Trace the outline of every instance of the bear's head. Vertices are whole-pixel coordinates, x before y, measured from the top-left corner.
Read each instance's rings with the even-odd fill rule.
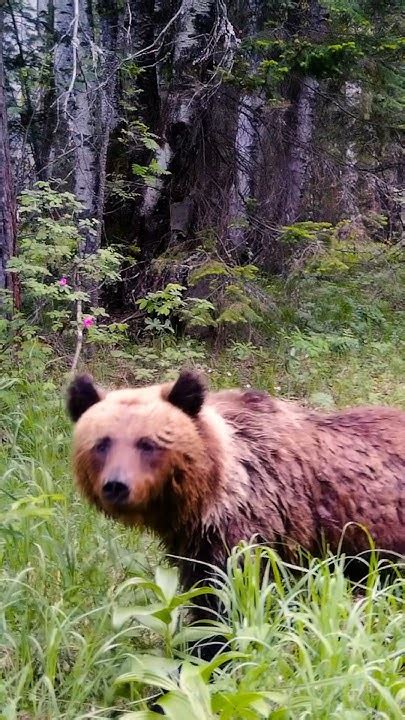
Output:
[[[161,500],[167,488],[179,492],[185,475],[201,474],[208,463],[203,443],[198,427],[200,411],[204,403],[205,387],[198,375],[186,371],[181,373],[176,382],[136,389],[128,389],[106,392],[96,387],[91,377],[84,375],[75,378],[68,389],[67,409],[75,424],[73,448],[75,480],[90,502],[109,515],[130,523],[143,523],[153,502]]]

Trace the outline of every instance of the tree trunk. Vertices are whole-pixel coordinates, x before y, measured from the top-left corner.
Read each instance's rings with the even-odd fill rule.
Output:
[[[357,150],[355,136],[355,126],[356,122],[355,117],[350,117],[347,123],[347,143],[345,155],[345,166],[342,175],[342,209],[345,216],[354,223],[361,222],[359,208],[357,202],[358,179],[357,162]],[[351,114],[358,108],[361,94],[361,86],[357,83],[348,82],[345,86],[345,93],[346,101]]]
[[[43,67],[44,59],[51,46],[52,39],[49,26],[51,0],[27,0],[23,3],[7,2],[3,42],[5,59],[7,66],[7,92],[9,96],[10,105],[20,110],[19,115],[13,114],[10,144],[16,184],[18,189],[23,189],[29,182],[47,179],[49,166],[49,155],[52,144],[52,136],[54,123],[53,102],[53,85],[50,78],[48,82],[42,82],[41,72],[37,76],[37,70]]]
[[[289,152],[286,169],[288,184],[283,216],[282,224],[291,224],[299,220],[301,209],[301,202],[307,178],[307,171],[311,155],[311,149],[314,126],[314,112],[316,100],[316,94],[319,84],[315,79],[307,76],[301,80],[295,107],[296,126]]]
[[[97,141],[95,125],[95,119],[93,114],[95,105],[94,81],[90,79],[94,71],[92,57],[91,42],[93,42],[93,30],[90,16],[89,0],[78,0],[79,23],[77,56],[78,74],[72,99],[73,116],[70,122],[71,131],[75,152],[75,195],[84,207],[84,217],[94,219],[97,215],[97,197],[96,190],[98,182]],[[97,233],[86,231],[84,235],[84,250],[85,255],[93,253],[98,249],[98,238]]]
[[[0,289],[7,289],[12,291],[15,309],[20,309],[20,297],[18,281],[14,274],[7,272],[7,263],[16,252],[16,201],[11,166],[8,135],[8,129],[4,82],[3,55],[3,8],[0,4]]]
[[[72,78],[72,73],[78,71],[73,69],[73,51],[71,38],[74,14],[74,0],[53,0],[54,33],[55,37],[54,58],[54,79],[56,99],[57,117],[55,130],[54,143],[52,150],[53,161],[52,166],[52,175],[68,185],[69,191],[74,189],[74,150],[70,130],[68,110],[69,106],[69,89]]]
[[[100,120],[99,139],[97,145],[99,149],[98,172],[98,182],[96,202],[97,208],[96,216],[97,220],[97,247],[101,245],[104,217],[107,174],[107,159],[111,133],[116,125],[118,116],[117,89],[117,76],[119,68],[120,58],[119,52],[123,43],[122,33],[123,23],[122,13],[117,9],[117,3],[112,0],[98,2],[98,12],[100,20],[100,36],[99,40],[103,53],[101,64],[101,80],[99,92],[99,112]]]
[[[237,44],[234,29],[228,18],[226,3],[222,0],[182,0],[178,9],[158,35],[173,32],[172,45],[173,49],[169,67],[170,71],[170,83],[166,79],[168,66],[164,61],[157,64],[157,85],[161,105],[160,114],[163,122],[159,132],[162,142],[156,153],[156,159],[163,171],[168,170],[179,148],[183,147],[189,143],[189,135],[196,132],[196,127],[201,121],[201,114],[208,104],[207,100],[219,84],[218,70],[231,69]],[[161,196],[164,185],[164,176],[159,178],[146,190],[142,210],[143,215],[148,218],[153,214]],[[183,198],[187,204],[189,198]]]
[[[259,137],[260,125],[257,111],[264,105],[265,99],[262,93],[253,92],[240,96],[238,104],[234,151],[235,165],[235,177],[230,193],[229,213],[230,223],[228,238],[233,253],[237,258],[246,249],[247,241],[248,221],[247,204],[249,199],[253,199],[258,166],[257,157],[257,141]],[[254,36],[257,32],[259,25],[259,15],[262,5],[258,0],[248,0],[247,5],[249,15],[246,29],[247,35]],[[257,68],[258,62],[256,57],[251,55],[249,71],[253,74]]]
[[[95,80],[94,63],[92,55],[93,32],[89,2],[85,0],[54,0],[54,25],[58,40],[55,50],[54,62],[58,109],[57,151],[61,154],[64,178],[73,186],[73,190],[78,200],[83,206],[83,218],[90,219],[97,217],[97,197],[96,190],[98,182],[97,141],[94,113],[95,101]],[[87,227],[83,232],[83,253],[87,255],[95,252],[98,248],[98,234]]]

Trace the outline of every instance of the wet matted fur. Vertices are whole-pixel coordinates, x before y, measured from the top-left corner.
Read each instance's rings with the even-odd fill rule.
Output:
[[[316,555],[326,543],[332,552],[337,551],[346,523],[357,523],[346,529],[341,549],[348,554],[356,554],[369,548],[368,537],[359,525],[368,529],[378,549],[405,554],[405,413],[398,409],[383,407],[355,408],[327,414],[313,411],[255,390],[232,390],[207,393],[201,378],[193,373],[182,372],[177,382],[143,388],[100,391],[88,376],[77,376],[68,390],[68,409],[75,423],[73,451],[75,477],[79,487],[90,502],[109,515],[128,524],[146,526],[160,537],[168,553],[224,567],[230,549],[240,541],[256,535],[260,541],[272,545],[284,560],[296,560],[298,547]],[[188,587],[204,577],[204,570],[200,563],[181,561],[179,565],[184,586]],[[129,489],[126,501],[116,504],[105,499],[102,488],[110,480],[122,482]]]

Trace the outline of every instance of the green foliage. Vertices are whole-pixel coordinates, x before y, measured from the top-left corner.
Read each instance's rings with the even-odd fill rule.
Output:
[[[200,282],[210,278],[210,295],[216,303],[210,303],[210,311],[214,314],[211,324],[219,328],[231,325],[239,325],[248,324],[255,325],[261,322],[260,310],[249,296],[248,284],[256,281],[259,273],[258,268],[250,264],[237,266],[232,266],[220,260],[208,258],[189,274],[189,283],[191,287],[197,286]]]
[[[15,535],[27,519],[49,518],[52,514],[52,503],[63,500],[63,496],[55,494],[44,494],[42,495],[24,497],[15,502],[2,514],[0,514],[0,535]]]
[[[203,298],[188,298],[187,305],[182,311],[182,319],[184,319],[188,327],[203,327],[216,326],[218,321],[214,318],[216,309],[213,303]]]
[[[282,391],[302,396],[303,391],[309,398],[318,393],[329,393],[338,403],[351,404],[356,397],[358,402],[386,404],[388,395],[384,387],[391,388],[391,399],[401,404],[405,398],[397,379],[405,372],[403,294],[405,280],[403,254],[399,249],[368,242],[359,243],[332,238],[331,243],[317,245],[315,254],[305,253],[303,262],[293,272],[286,283],[274,280],[266,290],[274,299],[274,308],[264,319],[264,325],[279,349],[280,361],[286,369],[288,377]],[[380,384],[381,375],[385,380]]]
[[[154,292],[149,292],[146,297],[139,300],[137,302],[141,310],[145,310],[147,313],[159,315],[168,316],[180,308],[184,306],[184,302],[182,298],[182,293],[185,289],[185,287],[181,285],[173,283],[169,283],[163,290]]]
[[[353,64],[358,63],[364,54],[363,50],[352,41],[348,41],[316,43],[303,37],[296,36],[291,41],[273,39],[253,41],[251,50],[271,56],[260,63],[256,80],[256,84],[273,89],[290,73],[304,75],[309,75],[318,79],[337,79],[348,75],[353,70]]]
[[[258,35],[247,38],[242,42],[239,56],[227,80],[249,90],[263,88],[275,102],[284,102],[286,80],[309,76],[333,84],[335,94],[337,86],[347,81],[360,83],[369,100],[368,109],[359,107],[356,111],[359,119],[380,123],[386,136],[403,126],[404,98],[403,59],[403,19],[400,2],[376,3],[371,0],[326,0],[318,5],[324,12],[324,22],[319,27],[319,21],[313,18],[310,5],[303,5],[293,0],[288,0],[279,3],[270,1],[267,28]],[[253,71],[251,60],[252,52],[258,60]]]
[[[371,263],[381,257],[389,258],[390,249],[381,243],[373,242],[359,242],[348,240],[339,240],[332,237],[328,248],[314,257],[307,263],[306,268],[307,272],[323,276],[336,276],[347,273],[363,266],[367,263]]]
[[[161,638],[165,653],[171,658],[175,647],[183,645],[189,634],[195,635],[195,631],[184,628],[179,631],[179,625],[181,618],[181,611],[195,599],[207,593],[209,594],[213,592],[209,587],[199,587],[182,593],[179,583],[179,574],[177,568],[167,568],[162,566],[157,568],[154,581],[148,578],[136,577],[126,581],[116,592],[112,619],[114,628],[118,631],[129,622],[136,625],[141,632],[147,629]],[[118,597],[122,603],[123,596],[128,598],[125,605],[117,604]],[[127,604],[132,595],[132,604]],[[128,675],[124,681],[129,680]]]
[[[10,260],[8,268],[19,276],[23,289],[24,313],[13,317],[12,321],[3,324],[3,331],[10,334],[31,332],[28,327],[34,317],[42,332],[75,335],[83,321],[83,314],[99,320],[97,327],[90,327],[88,335],[92,342],[115,342],[121,338],[127,326],[103,321],[109,317],[103,307],[93,308],[91,298],[91,291],[99,287],[120,281],[119,269],[123,257],[113,248],[102,248],[90,255],[82,255],[82,233],[91,234],[97,233],[95,222],[81,218],[82,207],[71,193],[54,191],[48,183],[38,182],[32,190],[23,191],[20,200],[20,215],[19,254]]]
[[[150,186],[154,186],[157,178],[163,175],[170,175],[170,172],[166,170],[161,167],[156,159],[152,159],[148,166],[144,166],[134,163],[132,166],[132,172],[136,175],[142,178],[146,184]]]
[[[136,561],[139,546],[136,534],[125,536],[86,508],[74,493],[68,459],[70,436],[61,390],[51,379],[50,372],[55,358],[36,341],[22,343],[13,362],[3,357],[3,366],[7,379],[0,382],[0,481],[0,716],[6,720],[32,719],[75,720],[90,713],[94,701],[107,708],[115,702],[112,689],[114,677],[121,672],[131,645],[126,633],[114,634],[111,625],[111,586],[122,581],[125,568],[131,566],[133,571],[140,572],[145,559]]]
[[[242,545],[233,551],[221,583],[214,592],[225,606],[229,620],[216,621],[194,629],[195,636],[209,641],[211,632],[221,628],[231,645],[231,651],[209,663],[198,663],[187,656],[183,663],[150,655],[133,656],[132,669],[119,677],[118,682],[150,686],[166,691],[165,697],[158,700],[166,717],[180,720],[191,717],[222,720],[311,717],[324,720],[341,715],[351,718],[354,697],[359,718],[368,717],[371,710],[393,718],[402,718],[405,683],[401,673],[404,625],[403,600],[404,580],[398,577],[391,585],[381,586],[375,562],[366,584],[362,586],[362,599],[355,601],[354,594],[343,574],[343,559],[329,558],[324,561],[310,561],[309,571],[302,570],[299,578],[294,577],[291,567],[281,562],[273,550],[246,545]],[[176,582],[174,572],[170,579],[169,600],[160,583],[134,579],[133,584],[143,583],[160,597],[159,607],[176,606],[184,600],[181,595],[173,595]],[[145,599],[144,613],[135,607],[136,622],[149,627],[154,610]],[[124,716],[131,720],[154,715],[139,710]]]
[[[332,224],[324,222],[322,223],[317,223],[309,221],[295,223],[290,226],[284,226],[280,228],[280,234],[279,238],[281,243],[286,245],[293,246],[316,241],[325,243],[326,242],[330,242],[333,228]]]
[[[200,281],[207,277],[215,276],[217,277],[222,275],[228,277],[230,274],[230,269],[222,261],[218,260],[212,260],[210,259],[203,263],[195,270],[190,274],[189,281],[191,286],[196,285]]]
[[[245,296],[244,298],[238,301],[231,302],[220,314],[217,320],[218,325],[227,325],[225,324],[237,325],[243,323],[257,324],[261,322],[261,317],[252,309],[250,300]]]
[[[167,333],[174,333],[173,321],[179,320],[185,323],[188,328],[201,327],[214,327],[218,328],[228,325],[249,324],[256,324],[261,322],[261,317],[252,306],[252,302],[245,290],[245,283],[257,277],[258,269],[251,265],[232,267],[216,260],[205,262],[188,276],[191,288],[206,278],[211,278],[211,285],[212,295],[217,299],[216,304],[205,298],[191,297],[185,296],[186,287],[175,283],[170,283],[162,290],[150,292],[143,298],[137,300],[137,304],[147,315],[145,322],[145,329],[159,335]]]
[[[297,330],[288,336],[291,343],[290,355],[293,357],[300,356],[307,358],[315,359],[330,353],[344,354],[350,352],[356,352],[359,348],[359,340],[349,334],[325,334],[309,333],[305,334]]]
[[[185,287],[175,283],[170,283],[162,290],[153,292],[151,291],[143,298],[137,300],[138,305],[147,315],[145,322],[145,329],[158,335],[166,333],[174,333],[172,321],[175,317],[179,317],[181,311],[186,305],[182,295]]]

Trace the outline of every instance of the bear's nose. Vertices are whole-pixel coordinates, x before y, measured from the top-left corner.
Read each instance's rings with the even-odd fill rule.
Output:
[[[102,489],[103,498],[110,503],[115,504],[124,504],[128,498],[129,494],[129,488],[123,481],[112,479],[107,481],[104,485]]]

